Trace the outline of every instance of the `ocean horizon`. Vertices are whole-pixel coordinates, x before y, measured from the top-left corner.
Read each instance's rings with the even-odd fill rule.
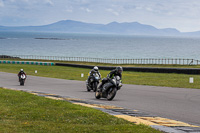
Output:
[[[60,33],[29,32],[4,32],[0,31],[0,55],[27,55],[50,56],[80,57],[98,58],[121,59],[130,59],[153,58],[174,58],[195,59],[200,60],[200,38],[196,37],[164,36],[147,36],[131,35],[97,34]]]

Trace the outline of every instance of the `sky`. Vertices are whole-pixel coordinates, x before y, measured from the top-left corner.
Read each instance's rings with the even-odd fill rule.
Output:
[[[182,32],[187,32],[200,31],[200,0],[0,0],[0,26],[36,26],[50,24],[58,21],[65,20],[72,20],[84,22],[88,23],[105,24],[115,21],[120,23],[125,22],[138,22],[142,24],[152,25],[153,26],[160,29],[163,28],[175,28]]]

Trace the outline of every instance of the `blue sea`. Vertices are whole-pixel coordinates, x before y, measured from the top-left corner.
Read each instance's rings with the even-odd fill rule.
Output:
[[[80,57],[105,58],[118,59],[122,59],[153,58],[174,58],[195,59],[200,60],[200,38],[194,37],[174,37],[152,36],[147,36],[125,35],[112,35],[90,34],[80,34],[76,33],[72,34],[66,33],[49,33],[27,32],[4,32],[0,31],[0,55],[30,55],[53,56]]]

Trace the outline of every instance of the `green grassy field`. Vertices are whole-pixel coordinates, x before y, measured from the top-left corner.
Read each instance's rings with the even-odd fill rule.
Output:
[[[136,72],[124,71],[122,75],[123,75],[122,80],[124,84],[148,85],[157,86],[177,87],[184,88],[200,88],[200,76],[198,75],[177,74],[159,73],[152,73]],[[0,71],[5,72],[15,73],[17,74],[22,67],[28,76],[29,75],[39,76],[57,78],[73,80],[78,80],[85,81],[87,78],[88,73],[91,69],[79,68],[72,67],[58,66],[48,66],[30,65],[10,64],[0,64]],[[102,77],[106,77],[107,75],[110,71],[99,70],[102,75]],[[194,79],[194,83],[189,83],[189,78],[191,77],[195,78]],[[83,79],[81,76],[82,72],[84,75]],[[36,75],[35,70],[39,71]],[[17,76],[16,79],[17,81]]]
[[[155,133],[159,132],[147,126],[141,125],[136,125],[127,121],[115,117],[102,112],[98,110],[77,105],[75,105],[66,101],[61,101],[49,99],[30,94],[26,92],[9,90],[0,88],[0,132],[9,133],[21,133],[25,132],[38,133],[73,133],[77,132],[78,133],[82,132],[89,133],[99,132],[113,133],[111,132],[120,133]]]

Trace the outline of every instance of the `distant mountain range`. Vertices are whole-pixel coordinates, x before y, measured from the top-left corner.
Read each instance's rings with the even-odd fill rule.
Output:
[[[129,22],[122,23],[114,22],[107,24],[100,24],[86,23],[78,21],[68,20],[64,20],[58,22],[47,25],[39,26],[22,26],[16,27],[0,26],[0,31],[24,31],[47,32],[56,32],[75,33],[82,33],[101,34],[118,34],[137,35],[161,35],[172,36],[176,35],[180,36],[184,35],[191,36],[200,36],[200,31],[194,32],[181,32],[174,28],[170,28],[160,29],[154,27],[150,25],[147,25],[141,24],[137,22],[133,22],[127,23]]]

